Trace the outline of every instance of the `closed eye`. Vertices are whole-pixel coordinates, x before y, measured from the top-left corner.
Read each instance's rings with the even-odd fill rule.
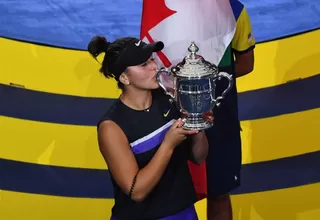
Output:
[[[141,66],[145,66],[150,63],[156,60],[154,59],[156,58],[150,58],[148,61],[142,64],[141,65]]]

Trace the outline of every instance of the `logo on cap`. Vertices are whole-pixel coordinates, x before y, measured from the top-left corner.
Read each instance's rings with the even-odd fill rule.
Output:
[[[138,40],[140,41],[134,44],[138,47],[139,45],[140,47],[141,40]]]

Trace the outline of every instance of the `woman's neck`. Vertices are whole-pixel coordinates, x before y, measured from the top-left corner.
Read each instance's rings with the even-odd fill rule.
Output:
[[[150,90],[148,91],[139,90],[141,91],[136,90],[134,91],[130,90],[132,91],[124,91],[120,97],[120,99],[124,104],[133,109],[138,110],[144,110],[150,108],[150,107],[152,104],[152,93]]]

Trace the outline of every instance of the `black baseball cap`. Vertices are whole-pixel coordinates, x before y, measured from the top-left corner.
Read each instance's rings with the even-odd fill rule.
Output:
[[[125,70],[127,67],[132,66],[140,65],[144,63],[149,59],[153,52],[157,52],[161,51],[164,47],[164,43],[162,41],[158,41],[153,43],[148,44],[138,39],[133,39],[125,48],[120,54],[119,56],[116,60],[112,68],[112,72],[116,78],[118,80],[120,76]]]

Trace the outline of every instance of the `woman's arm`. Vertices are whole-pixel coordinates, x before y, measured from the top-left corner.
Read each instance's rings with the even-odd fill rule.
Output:
[[[118,125],[111,121],[105,121],[100,124],[98,132],[98,139],[101,152],[115,180],[125,193],[129,194],[135,177],[136,175],[136,181],[132,193],[131,198],[136,201],[142,201],[156,185],[160,179],[173,153],[173,148],[162,144],[157,152],[147,166],[139,171],[138,165],[129,145],[128,141],[125,135]]]
[[[186,136],[184,135],[193,134],[197,131],[185,131],[179,127],[180,122],[179,120],[175,122],[167,133],[165,139],[151,160],[143,169],[139,169],[136,160],[126,137],[124,133],[118,125],[111,121],[105,121],[100,124],[98,131],[98,138],[100,150],[107,164],[109,169],[117,183],[125,193],[129,195],[132,188],[133,187],[131,198],[136,201],[140,201],[144,200],[157,184],[164,172],[173,153],[174,149]]]
[[[194,163],[199,165],[200,164],[205,160],[208,154],[208,147],[209,149],[208,141],[206,135],[204,131],[202,131],[197,134],[193,135],[191,141],[191,161]]]

